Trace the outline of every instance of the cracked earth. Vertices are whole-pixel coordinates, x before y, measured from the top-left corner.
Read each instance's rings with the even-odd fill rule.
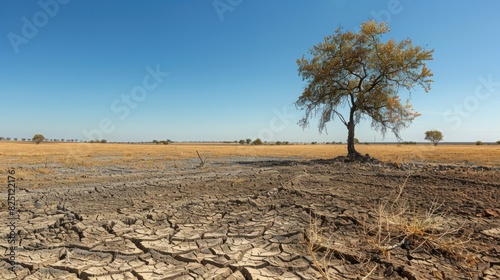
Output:
[[[413,279],[500,279],[500,174],[498,169],[426,165],[398,167],[377,163],[345,163],[341,160],[321,161],[248,160],[226,159],[207,163],[202,169],[189,164],[158,171],[136,170],[132,171],[118,167],[105,167],[99,172],[89,173],[82,169],[67,170],[62,168],[54,174],[41,175],[47,183],[36,189],[23,188],[23,182],[19,180],[16,194],[18,217],[17,221],[16,264],[13,272],[5,254],[0,262],[0,279],[289,279],[320,279],[320,270],[326,270],[332,279]],[[461,260],[434,248],[409,248],[411,244],[395,248],[390,255],[376,251],[369,228],[376,224],[376,210],[381,201],[398,194],[404,183],[403,194],[414,208],[428,209],[433,201],[439,202],[438,213],[447,227],[457,230],[447,233],[457,244],[464,240],[460,253],[467,257]],[[317,267],[308,249],[308,231],[312,224],[321,229],[321,235],[330,241],[328,247],[319,246],[318,256],[332,253],[324,260],[322,269]],[[82,181],[71,183],[57,183],[68,173],[81,173]],[[2,226],[0,246],[7,253],[9,228]],[[0,215],[2,222],[8,219],[8,213],[4,203]],[[97,180],[88,180],[88,175]]]

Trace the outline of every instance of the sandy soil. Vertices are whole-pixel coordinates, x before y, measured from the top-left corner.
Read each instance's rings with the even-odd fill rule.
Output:
[[[8,226],[1,227],[0,245],[5,252],[0,263],[0,279],[320,279],[322,271],[334,279],[500,279],[500,169],[492,167],[412,164],[346,163],[342,159],[313,161],[266,158],[228,158],[214,160],[199,168],[195,160],[183,160],[162,170],[127,169],[120,166],[105,166],[97,172],[88,172],[85,167],[70,169],[54,166],[55,174],[40,174],[38,179],[45,182],[37,189],[23,187],[22,178],[18,178],[16,198],[19,217],[15,220],[17,233],[16,264],[12,273],[8,261]],[[81,181],[65,182],[64,175],[81,173]],[[6,201],[2,199],[1,221],[9,220]]]

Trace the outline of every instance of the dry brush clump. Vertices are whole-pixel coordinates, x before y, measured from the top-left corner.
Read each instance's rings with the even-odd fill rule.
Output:
[[[453,227],[448,213],[442,209],[444,205],[435,199],[424,208],[418,206],[408,197],[404,197],[404,190],[407,185],[408,176],[405,181],[400,187],[398,194],[394,199],[390,197],[381,203],[373,210],[374,214],[374,222],[364,222],[367,240],[372,246],[388,259],[391,257],[391,251],[397,248],[405,249],[407,254],[411,258],[412,253],[425,253],[429,255],[441,255],[459,265],[476,263],[475,259],[465,246],[471,239],[463,233],[463,225],[457,227]]]
[[[333,258],[345,260],[347,264],[358,264],[357,279],[368,279],[379,267],[392,261],[391,256],[396,249],[401,249],[397,252],[398,257],[405,256],[409,260],[425,255],[438,259],[446,260],[456,267],[464,271],[469,271],[477,262],[475,254],[467,246],[470,240],[470,235],[466,234],[462,225],[454,225],[450,216],[444,209],[443,205],[436,198],[425,207],[419,206],[409,197],[405,193],[408,177],[399,188],[398,193],[385,199],[372,208],[369,215],[364,215],[364,221],[360,221],[359,225],[362,229],[359,236],[361,248],[356,248],[346,255],[337,249],[333,235],[320,227],[317,219],[311,218],[305,237],[305,244],[313,264],[324,279],[337,279],[334,273],[329,273]]]
[[[305,232],[305,244],[312,263],[318,272],[322,279],[328,280],[333,279],[338,279],[339,275],[339,271],[331,268],[333,259],[339,259],[344,265],[359,264],[359,269],[352,274],[356,274],[357,278],[354,278],[364,280],[369,278],[380,265],[375,263],[371,269],[368,268],[369,259],[364,256],[364,254],[356,255],[338,251],[332,235],[326,238],[325,230],[321,227],[317,218],[313,218],[311,213],[309,225]]]

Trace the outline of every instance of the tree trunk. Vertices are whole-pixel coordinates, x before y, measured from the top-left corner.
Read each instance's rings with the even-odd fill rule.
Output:
[[[353,106],[350,111],[350,115],[348,125],[347,123],[348,133],[347,145],[348,153],[348,157],[353,158],[360,156],[360,155],[355,149],[355,145],[354,140],[355,132],[354,113],[356,109]]]

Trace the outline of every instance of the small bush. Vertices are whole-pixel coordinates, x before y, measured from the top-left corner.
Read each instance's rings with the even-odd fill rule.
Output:
[[[38,144],[46,140],[46,138],[41,134],[35,134],[32,139],[32,141],[36,143],[37,144]]]
[[[256,139],[251,143],[254,145],[262,145],[263,143],[261,139],[258,138]]]
[[[242,140],[239,141],[240,144],[243,145],[247,142],[246,141],[242,139]]]
[[[479,145],[483,145],[483,142],[481,141],[476,141],[476,143],[474,144]]]
[[[495,143],[500,144],[500,140]]]
[[[413,141],[404,141],[400,144],[407,145],[416,145],[417,143]]]

